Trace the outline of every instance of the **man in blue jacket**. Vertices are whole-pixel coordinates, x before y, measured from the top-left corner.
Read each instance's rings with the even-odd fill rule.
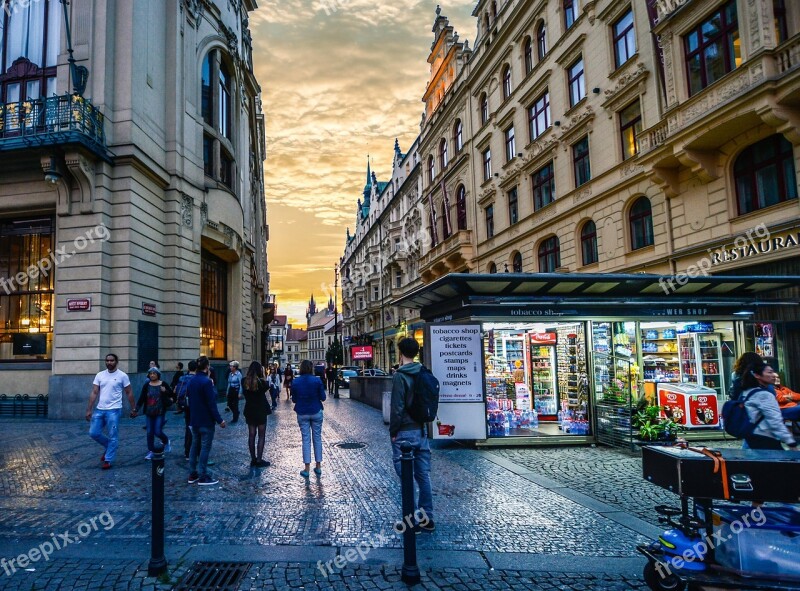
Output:
[[[209,361],[207,357],[203,356],[197,360],[197,373],[189,382],[187,395],[189,400],[190,420],[190,425],[192,433],[192,443],[189,456],[190,474],[188,478],[188,484],[196,483],[203,486],[210,486],[218,483],[218,479],[212,477],[206,470],[215,431],[215,424],[219,424],[221,428],[225,428],[226,424],[219,413],[216,401],[216,390],[213,383],[206,373],[209,366]]]

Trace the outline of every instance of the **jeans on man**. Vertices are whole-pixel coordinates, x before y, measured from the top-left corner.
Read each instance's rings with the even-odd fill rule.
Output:
[[[105,461],[111,463],[114,461],[118,446],[118,427],[122,409],[116,409],[102,410],[96,409],[93,411],[90,425],[90,436],[101,445],[105,448]],[[108,437],[102,432],[107,428]]]
[[[184,410],[185,429],[184,446],[184,456],[188,458],[190,454],[192,441],[192,434],[190,426],[190,410],[188,406]]]
[[[298,415],[297,419],[301,432],[303,461],[306,465],[311,463],[311,440],[313,436],[314,457],[316,462],[322,462],[322,441],[321,434],[323,419],[323,411],[321,410],[313,415]]]
[[[230,387],[227,392],[227,405],[230,409],[232,413],[232,422],[238,421],[239,415],[239,389],[234,388]]]
[[[796,421],[800,421],[800,405],[797,406],[782,408],[781,411],[784,420]]]
[[[277,402],[279,394],[279,389],[276,387],[271,387],[270,390],[271,403],[273,410],[277,407]]]
[[[170,439],[163,433],[163,428],[165,421],[165,415],[159,415],[157,416],[146,416],[147,440],[147,445],[148,451],[152,452],[156,451],[154,444],[155,437],[158,437],[162,442],[163,446],[166,446]]]
[[[400,431],[392,443],[393,453],[393,462],[397,475],[402,477],[401,458],[402,454],[401,445],[404,441],[412,445],[414,459],[413,464],[415,480],[419,489],[418,502],[415,507],[424,510],[428,518],[433,520],[432,489],[430,476],[431,462],[431,451],[427,431],[423,429],[415,429],[407,431]]]
[[[192,444],[189,456],[189,463],[190,473],[198,473],[200,477],[207,474],[207,465],[214,436],[215,430],[215,426],[209,427],[192,427]]]

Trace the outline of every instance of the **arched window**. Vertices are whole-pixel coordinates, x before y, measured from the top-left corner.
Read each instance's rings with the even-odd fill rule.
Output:
[[[522,273],[522,256],[520,252],[516,252],[512,258],[512,268],[514,273]]]
[[[464,185],[460,185],[457,190],[457,224],[458,230],[467,230],[467,216],[466,193]]]
[[[435,161],[432,155],[428,159],[428,172],[429,182],[431,185],[434,181],[435,175]]]
[[[538,26],[536,31],[537,49],[537,56],[538,60],[543,60],[547,52],[546,30],[546,26],[543,20]]]
[[[506,65],[503,70],[503,93],[504,99],[508,99],[512,92],[512,88],[511,69],[509,65]]]
[[[201,71],[201,90],[200,105],[204,129],[203,142],[204,174],[232,189],[234,185],[234,156],[232,152],[234,136],[234,116],[233,112],[235,84],[227,58],[220,49],[213,49],[203,59]]]
[[[539,272],[543,273],[551,273],[561,266],[560,257],[560,244],[557,236],[552,236],[543,240],[538,249]]]
[[[526,37],[524,42],[523,49],[523,55],[526,75],[530,74],[533,68],[533,42],[531,37]]]
[[[654,241],[651,204],[647,197],[641,196],[630,209],[629,218],[632,250],[636,250],[642,248],[653,245]]]
[[[447,140],[443,138],[440,142],[439,149],[440,166],[440,170],[444,170],[448,164],[448,149]]]
[[[488,97],[486,93],[482,93],[480,100],[480,105],[481,123],[484,124],[488,121],[489,117],[489,108]]]
[[[496,274],[497,272],[497,268],[495,263],[494,262],[490,262],[488,266],[488,273],[492,274]]]
[[[592,220],[588,220],[583,226],[581,230],[581,242],[582,262],[584,266],[598,262],[597,233],[595,224]]]
[[[463,148],[463,126],[462,122],[459,118],[455,123],[454,128],[454,145],[456,153],[460,153]]]
[[[793,199],[798,198],[797,185],[792,145],[783,135],[775,134],[748,147],[737,157],[734,167],[738,212],[741,215]]]

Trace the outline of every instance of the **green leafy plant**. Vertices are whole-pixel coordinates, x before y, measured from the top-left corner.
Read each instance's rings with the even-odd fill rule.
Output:
[[[632,422],[633,428],[638,429],[640,439],[647,441],[673,441],[684,428],[669,418],[659,416],[663,410],[663,406],[658,406],[651,405],[645,407],[634,414]]]

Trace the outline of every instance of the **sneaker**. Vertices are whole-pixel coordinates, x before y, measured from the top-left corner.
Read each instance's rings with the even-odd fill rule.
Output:
[[[268,467],[272,464],[268,461],[262,460],[256,460],[255,466],[261,468]]]
[[[189,476],[187,481],[189,484],[193,484],[199,480],[199,474],[196,472],[192,472]]]
[[[256,467],[257,465],[257,460],[254,458],[252,458],[250,462],[250,467]]]
[[[144,459],[147,460],[152,460],[154,455],[154,453],[152,452],[148,452]]]
[[[171,452],[171,440],[168,440],[165,446],[163,452],[165,453],[167,453]]]
[[[203,486],[209,486],[214,485],[219,483],[219,480],[213,477],[208,474],[204,474],[197,482],[197,484]]]
[[[101,469],[106,470],[113,468],[111,463],[107,461],[103,461],[103,462],[101,465]]]
[[[421,529],[419,530],[426,532],[431,533],[435,531],[435,524],[433,520],[428,520],[427,522],[421,523],[417,526]]]
[[[305,470],[301,470],[303,471],[300,471],[300,475],[304,478],[309,478],[309,472]]]
[[[320,476],[322,472],[321,468],[316,468],[316,466],[313,470],[315,474],[315,475]]]

